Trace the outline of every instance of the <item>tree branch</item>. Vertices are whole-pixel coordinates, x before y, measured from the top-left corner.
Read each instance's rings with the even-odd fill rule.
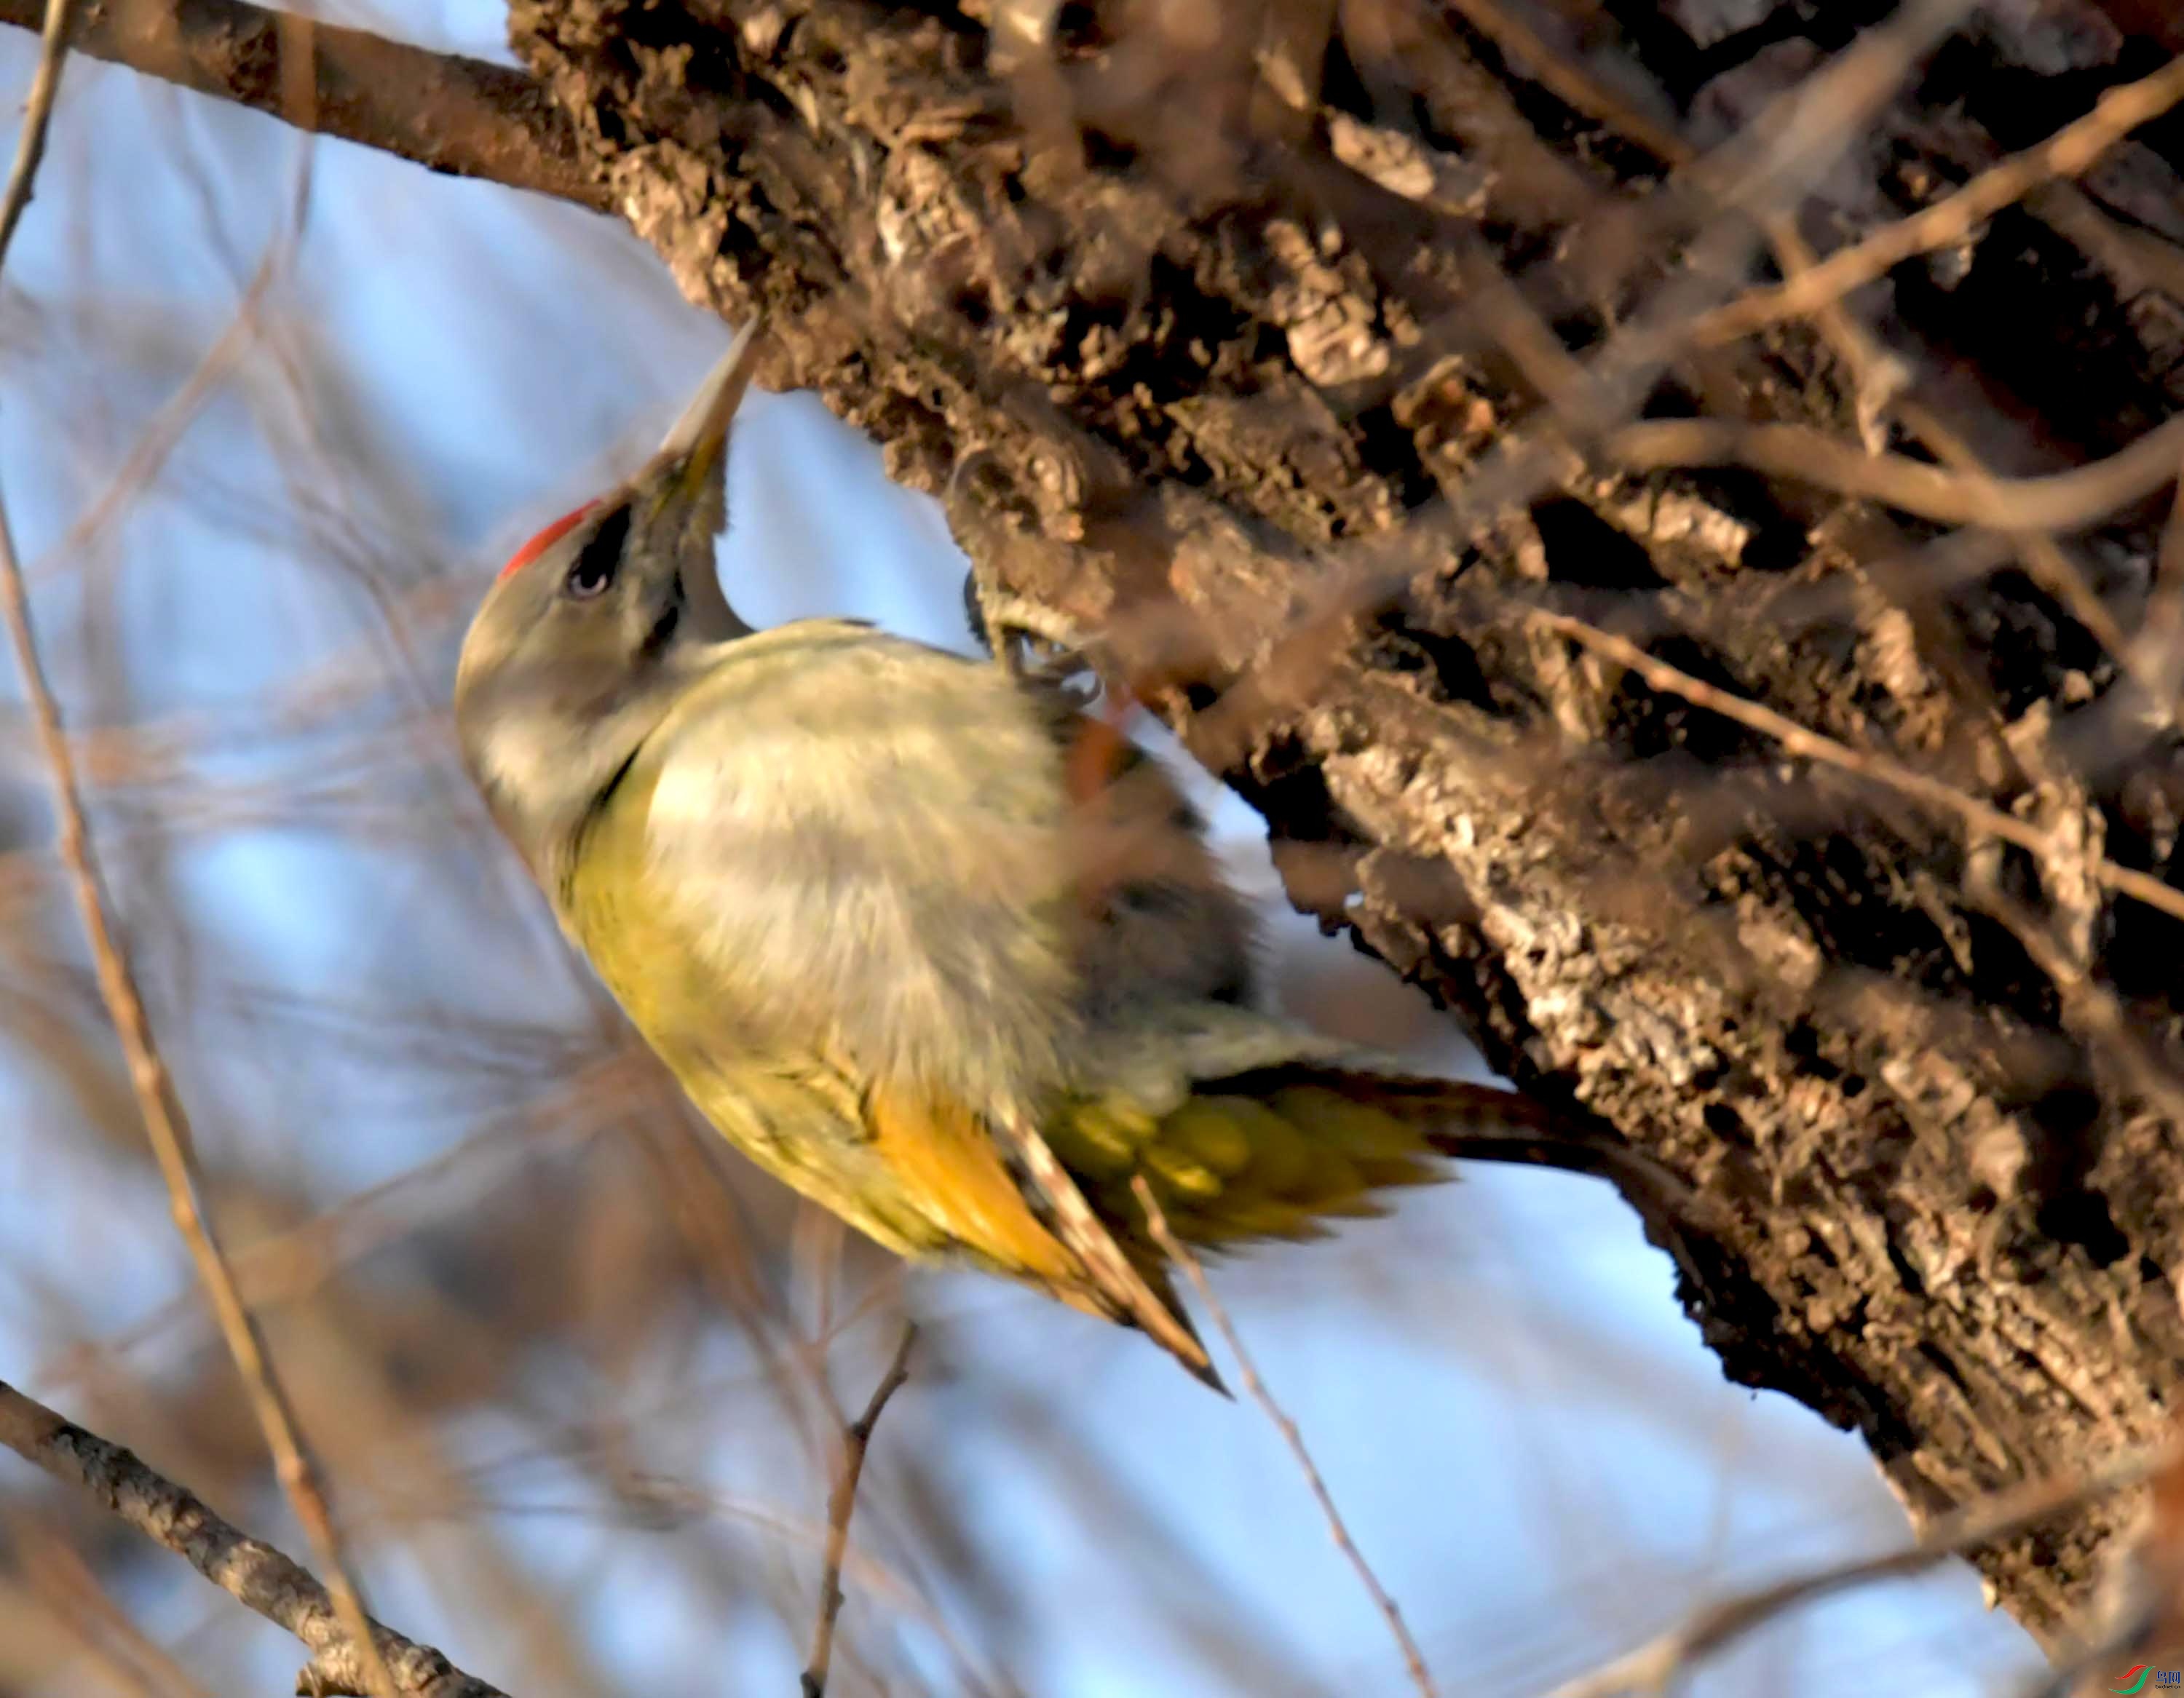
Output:
[[[1639,472],[1734,465],[1886,505],[1941,524],[1977,526],[2012,534],[2076,531],[2096,526],[2176,481],[2184,440],[2184,416],[2169,419],[2107,458],[2045,476],[2004,479],[1971,475],[1894,454],[1869,453],[1814,427],[1710,418],[1648,420],[1627,426],[1607,438],[1605,456],[1626,470]]]
[[[25,26],[39,30],[42,39],[41,58],[25,106],[16,154],[0,200],[0,255],[3,255],[31,198],[35,175],[42,157],[53,108],[57,97],[66,53],[66,39],[73,23],[69,0],[47,0],[42,11],[35,4],[26,7],[31,20]]]
[[[1245,1388],[1274,1425],[1295,1459],[1327,1523],[1333,1541],[1356,1573],[1390,1631],[1406,1665],[1410,1681],[1422,1698],[1438,1698],[1438,1690],[1418,1643],[1402,1617],[1401,1609],[1356,1544],[1331,1492],[1306,1447],[1296,1423],[1263,1382],[1234,1323],[1215,1294],[1197,1257],[1174,1235],[1147,1180],[1140,1174],[1131,1184],[1155,1242],[1170,1261],[1181,1267],[1234,1357]]]
[[[281,13],[238,0],[94,0],[78,9],[70,44],[73,50],[281,119],[298,127],[382,151],[448,175],[492,181],[605,212],[614,209],[612,192],[582,161],[572,123],[531,75],[462,55],[443,54],[354,29],[319,23],[313,27],[315,102],[300,111],[282,96]],[[41,0],[0,0],[0,22],[36,31],[43,16]]]
[[[827,1534],[820,1601],[811,1649],[799,1687],[803,1698],[823,1698],[830,1671],[836,1624],[844,1597],[840,1584],[856,1492],[872,1434],[886,1404],[908,1378],[909,1356],[916,1337],[916,1326],[906,1327],[889,1366],[872,1395],[863,1413],[844,1429],[840,1471],[829,1496]]]
[[[2176,1463],[2177,1448],[2173,1439],[2119,1454],[2070,1478],[2034,1480],[1936,1519],[1913,1545],[1880,1555],[1833,1563],[1725,1598],[1701,1610],[1683,1623],[1602,1668],[1557,1687],[1548,1698],[1618,1698],[1618,1695],[1664,1692],[1680,1673],[1798,1606],[1869,1583],[1917,1574],[1957,1556],[2055,1517],[2092,1498],[2123,1490]]]
[[[346,1629],[345,1653],[361,1670],[372,1698],[400,1698],[378,1651],[359,1589],[348,1571],[329,1506],[304,1448],[294,1411],[197,1194],[188,1119],[161,1055],[125,953],[110,921],[74,761],[36,643],[24,579],[3,503],[0,504],[0,621],[14,653],[37,740],[48,767],[58,831],[58,850],[86,933],[99,988],[122,1049],[151,1149],[170,1196],[170,1211],[192,1258],[267,1445],[276,1475],[330,1578],[332,1606]],[[72,29],[71,0],[47,0],[42,59],[23,122],[16,160],[0,203],[0,262],[29,200]],[[291,38],[307,45],[314,34],[310,19],[291,18],[283,21]],[[282,88],[292,109],[315,110],[309,97],[292,86]]]
[[[297,1684],[300,1692],[329,1695],[364,1692],[361,1662],[326,1589],[313,1575],[277,1550],[241,1533],[183,1488],[149,1468],[133,1454],[66,1420],[58,1414],[0,1381],[0,1443],[50,1475],[87,1493],[124,1522],[187,1562],[209,1581],[302,1641],[315,1655]],[[382,1658],[400,1698],[507,1698],[507,1695],[455,1667],[443,1654],[373,1622],[370,1626]]]
[[[1818,311],[1909,259],[1966,239],[1983,222],[2054,179],[2079,177],[2092,168],[2122,136],[2164,114],[2184,97],[2184,57],[2137,82],[2106,90],[2086,116],[1982,173],[1961,189],[1910,217],[1881,227],[1777,286],[1753,292],[1705,315],[1696,331],[1702,343],[1716,344],[1780,322]]]
[[[1955,813],[1975,835],[1986,834],[2016,846],[2046,862],[2061,849],[2047,831],[1875,750],[1859,750],[1809,730],[1759,704],[1722,690],[1646,652],[1626,639],[1572,617],[1540,610],[1529,610],[1525,616],[1540,627],[1580,644],[1635,672],[1652,688],[1717,713],[1779,743],[1790,754],[1867,778],[1942,811]],[[2086,858],[2086,869],[2100,885],[2134,899],[2176,920],[2184,921],[2184,894],[2155,877],[2098,855]]]

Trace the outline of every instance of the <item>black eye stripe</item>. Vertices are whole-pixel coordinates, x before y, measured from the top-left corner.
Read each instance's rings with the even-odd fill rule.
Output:
[[[615,508],[599,521],[569,572],[564,584],[571,594],[587,596],[599,593],[612,582],[617,572],[631,526],[631,510],[627,502]]]

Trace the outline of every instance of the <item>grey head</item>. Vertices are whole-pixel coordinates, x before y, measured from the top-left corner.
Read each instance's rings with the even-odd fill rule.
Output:
[[[714,541],[726,520],[725,454],[729,426],[750,381],[759,347],[754,325],[739,334],[650,460],[629,481],[544,528],[511,558],[476,615],[461,648],[454,695],[455,723],[463,757],[496,816],[536,872],[543,873],[672,705],[680,689],[711,660],[714,646],[750,632],[726,602],[715,564]]]

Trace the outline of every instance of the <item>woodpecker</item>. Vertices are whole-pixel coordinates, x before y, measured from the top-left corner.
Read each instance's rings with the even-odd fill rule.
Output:
[[[1219,1386],[1132,1182],[1145,1180],[1177,1239],[1206,1250],[1321,1236],[1331,1218],[1383,1212],[1374,1194],[1446,1176],[1446,1155],[1491,1155],[1597,1170],[1601,1155],[1518,1094],[1418,1076],[1256,1005],[1251,925],[1205,842],[1203,824],[1158,765],[1052,685],[842,618],[751,629],[722,594],[713,546],[724,522],[726,443],[760,346],[747,329],[636,476],[544,528],[508,561],[467,631],[454,689],[455,722],[467,767],[572,942],[708,1121],[758,1166],[906,1259],[986,1269],[1149,1334],[1199,1378]]]

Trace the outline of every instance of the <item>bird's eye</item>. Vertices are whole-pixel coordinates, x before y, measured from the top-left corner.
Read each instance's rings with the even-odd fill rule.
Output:
[[[573,599],[588,599],[598,596],[610,587],[616,576],[630,526],[631,515],[627,503],[612,509],[599,521],[565,578],[564,592]]]
[[[572,598],[581,599],[595,596],[609,587],[614,576],[614,563],[596,558],[588,551],[579,558],[565,581],[565,592]]]

